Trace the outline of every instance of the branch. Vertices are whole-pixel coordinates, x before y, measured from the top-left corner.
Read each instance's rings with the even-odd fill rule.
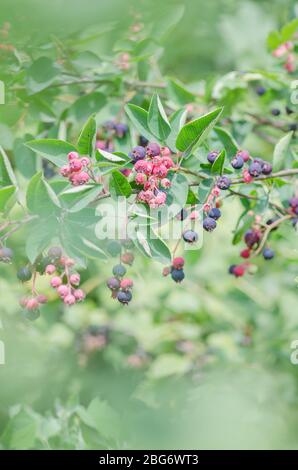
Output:
[[[240,178],[232,180],[232,184],[240,184],[244,183],[249,184],[254,183],[260,181],[269,180],[274,178],[298,175],[298,169],[288,169],[286,170],[282,170],[278,172],[272,173],[269,175],[261,175],[255,178],[254,179],[251,183],[246,183],[243,178]]]

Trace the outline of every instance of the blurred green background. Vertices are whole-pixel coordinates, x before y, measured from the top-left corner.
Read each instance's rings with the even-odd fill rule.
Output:
[[[271,264],[262,263],[256,276],[237,279],[227,276],[227,267],[238,256],[238,248],[231,245],[232,231],[240,206],[236,201],[225,204],[219,230],[204,239],[203,249],[187,253],[186,282],[176,286],[168,278],[161,281],[161,266],[138,257],[130,275],[135,279],[134,301],[125,308],[112,301],[105,286],[105,280],[110,274],[110,265],[92,262],[88,271],[81,273],[88,296],[85,302],[65,311],[59,302],[52,302],[45,306],[41,318],[33,325],[22,322],[18,300],[24,289],[15,282],[15,267],[0,265],[0,296],[1,321],[0,338],[5,346],[6,362],[0,369],[0,442],[3,448],[83,448],[86,441],[90,448],[251,448],[298,448],[297,419],[298,366],[290,363],[291,341],[298,339],[297,264],[297,235],[284,229],[277,237],[276,258]],[[190,83],[209,76],[222,74],[229,71],[270,66],[271,60],[264,47],[267,33],[285,23],[295,8],[295,2],[284,1],[188,0],[185,4],[185,13],[180,23],[165,39],[165,51],[161,60],[162,71]],[[131,22],[131,10],[136,7],[143,12],[142,22],[149,23],[168,15],[174,1],[141,1],[53,0],[49,2],[34,0],[1,0],[0,23],[10,21],[13,42],[35,49],[52,35],[61,39],[92,25],[104,33],[95,46],[98,52],[107,54]],[[16,233],[12,243],[21,258],[23,242]],[[105,32],[110,21],[118,21],[116,31]],[[97,349],[90,353],[95,336]]]

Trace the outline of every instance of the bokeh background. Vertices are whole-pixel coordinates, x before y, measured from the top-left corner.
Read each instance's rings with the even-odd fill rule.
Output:
[[[298,366],[291,363],[291,341],[298,339],[297,264],[297,235],[284,228],[276,238],[276,256],[271,264],[261,262],[256,276],[237,279],[227,275],[227,267],[237,258],[239,249],[231,244],[232,232],[240,206],[237,201],[225,203],[219,229],[204,239],[203,249],[187,253],[186,281],[181,285],[173,285],[170,279],[161,279],[159,264],[137,257],[130,275],[135,279],[134,300],[128,307],[121,307],[110,299],[104,282],[110,274],[110,264],[91,262],[88,270],[81,273],[85,289],[89,292],[87,300],[69,310],[54,301],[45,306],[41,317],[34,325],[22,322],[18,300],[24,290],[15,280],[15,267],[1,264],[0,269],[0,301],[1,321],[0,338],[5,346],[6,362],[0,368],[0,447],[5,448],[83,448],[86,442],[90,448],[260,448],[298,448],[297,420],[298,416]],[[295,1],[219,0],[215,2],[190,0],[185,2],[185,12],[181,21],[165,39],[161,67],[164,74],[172,75],[187,83],[237,70],[265,68],[272,63],[264,45],[268,32],[281,26],[295,12]],[[38,0],[1,0],[0,22],[9,21],[15,43],[37,48],[49,37],[63,38],[91,27],[103,34],[93,45],[98,53],[108,54],[131,22],[131,9],[136,7],[143,12],[143,21],[161,26],[176,2],[97,0],[53,0],[49,2]],[[18,256],[22,259],[23,241],[17,233],[12,241]],[[270,147],[261,147],[261,142],[253,142],[254,148],[270,159]],[[97,350],[90,352],[92,339],[96,338]],[[117,21],[117,28],[109,32],[109,23]],[[1,111],[1,122],[5,123],[5,112]]]

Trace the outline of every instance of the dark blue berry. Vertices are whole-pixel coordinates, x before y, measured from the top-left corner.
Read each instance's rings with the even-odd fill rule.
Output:
[[[285,108],[287,115],[289,115],[293,113],[294,111],[288,106],[285,107]]]
[[[203,227],[206,231],[210,232],[214,230],[215,229],[217,225],[216,221],[212,218],[210,217],[206,217],[203,222]]]
[[[257,161],[255,161],[251,163],[248,170],[250,175],[254,177],[255,177],[259,176],[262,172],[262,165]]]
[[[229,188],[231,184],[231,180],[226,176],[220,176],[217,181],[217,185],[221,190],[225,190],[229,189]]]
[[[207,159],[212,165],[214,162],[217,158],[219,154],[219,152],[217,151],[212,151],[210,152],[209,152],[207,156]]]
[[[116,290],[120,288],[120,282],[117,278],[113,277],[112,277],[107,280],[107,287],[112,290]]]
[[[147,155],[150,157],[160,156],[160,150],[161,152],[160,146],[156,143],[149,143],[146,148]]]
[[[145,137],[141,135],[139,138],[139,145],[144,146],[142,147],[146,147],[149,141]]]
[[[18,270],[20,271],[17,272],[17,276],[20,281],[25,282],[30,280],[32,276],[32,272],[28,267],[24,267]]]
[[[117,298],[119,302],[123,304],[127,304],[131,301],[132,297],[132,293],[129,291],[119,291],[117,295]]]
[[[294,131],[294,133],[297,129],[297,124],[295,123],[290,123],[288,127],[290,131]]]
[[[171,274],[172,279],[177,283],[181,283],[184,278],[185,277],[184,272],[182,269],[172,269]]]
[[[197,241],[198,239],[198,235],[195,231],[191,230],[188,230],[183,233],[183,238],[185,242],[189,243],[193,243]]]
[[[271,110],[271,113],[273,116],[277,116],[281,114],[281,112],[278,108],[274,108]]]
[[[272,170],[272,165],[268,162],[264,162],[262,168],[262,174],[267,175],[271,174]]]
[[[236,156],[232,159],[231,164],[234,169],[241,169],[243,167],[244,163],[244,161],[242,157],[238,155]]]
[[[219,209],[215,207],[211,209],[208,214],[209,217],[215,220],[217,220],[221,217],[221,213],[220,209]]]
[[[123,277],[126,273],[126,268],[121,264],[119,264],[114,266],[112,271],[114,275],[114,276],[119,277]]]
[[[265,260],[269,260],[273,258],[275,254],[273,250],[269,248],[265,248],[263,251],[263,256]]]
[[[234,270],[236,266],[234,263],[232,266],[231,264],[228,270],[228,271],[230,274],[234,274]]]
[[[256,93],[260,96],[264,95],[266,92],[266,88],[262,86],[258,86],[256,89]]]
[[[135,146],[137,147],[134,147],[130,155],[132,160],[134,163],[145,158],[146,155],[146,151],[144,147],[140,146]]]

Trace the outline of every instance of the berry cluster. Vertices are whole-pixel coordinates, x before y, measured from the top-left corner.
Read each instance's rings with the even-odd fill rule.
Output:
[[[184,265],[185,262],[183,257],[177,257],[173,259],[172,264],[170,267],[165,267],[163,270],[163,276],[167,276],[167,275],[171,274],[171,278],[177,283],[181,283],[183,280],[185,276],[183,269]]]
[[[28,297],[24,297],[20,299],[20,305],[24,310],[24,317],[29,320],[33,321],[39,318],[40,314],[39,307],[40,309],[41,305],[45,304],[48,300],[46,296],[42,294],[38,294],[40,295],[33,295]]]
[[[71,152],[68,154],[68,158],[69,164],[61,167],[60,172],[61,176],[68,178],[68,179],[73,186],[78,186],[83,185],[89,182],[90,178],[89,169],[88,167],[90,163],[89,157],[80,157],[77,152]]]
[[[150,208],[157,208],[165,204],[167,195],[165,190],[171,187],[171,182],[167,177],[170,170],[174,167],[174,163],[171,157],[171,151],[166,147],[161,148],[157,143],[148,143],[147,147],[139,146],[134,147],[130,155],[132,161],[134,165],[134,170],[135,174],[134,178],[135,184],[144,188],[138,193],[137,198],[138,201],[148,204]]]
[[[100,150],[108,151],[109,152],[113,152],[114,150],[113,140],[115,137],[119,139],[123,139],[127,135],[129,130],[128,126],[124,123],[120,123],[112,120],[109,120],[104,123],[102,127],[97,133],[96,148]]]
[[[113,276],[107,280],[107,287],[111,290],[112,298],[116,299],[122,304],[127,305],[132,299],[132,294],[131,290],[133,286],[133,281],[129,278],[124,277],[127,271],[124,264],[131,266],[134,260],[134,256],[132,252],[126,251],[120,256],[120,263],[114,266],[112,270]]]
[[[295,60],[294,50],[294,46],[293,42],[289,41],[287,41],[276,48],[272,53],[272,55],[276,58],[281,59],[284,69],[288,71],[286,72],[292,73],[294,72],[296,67]]]

